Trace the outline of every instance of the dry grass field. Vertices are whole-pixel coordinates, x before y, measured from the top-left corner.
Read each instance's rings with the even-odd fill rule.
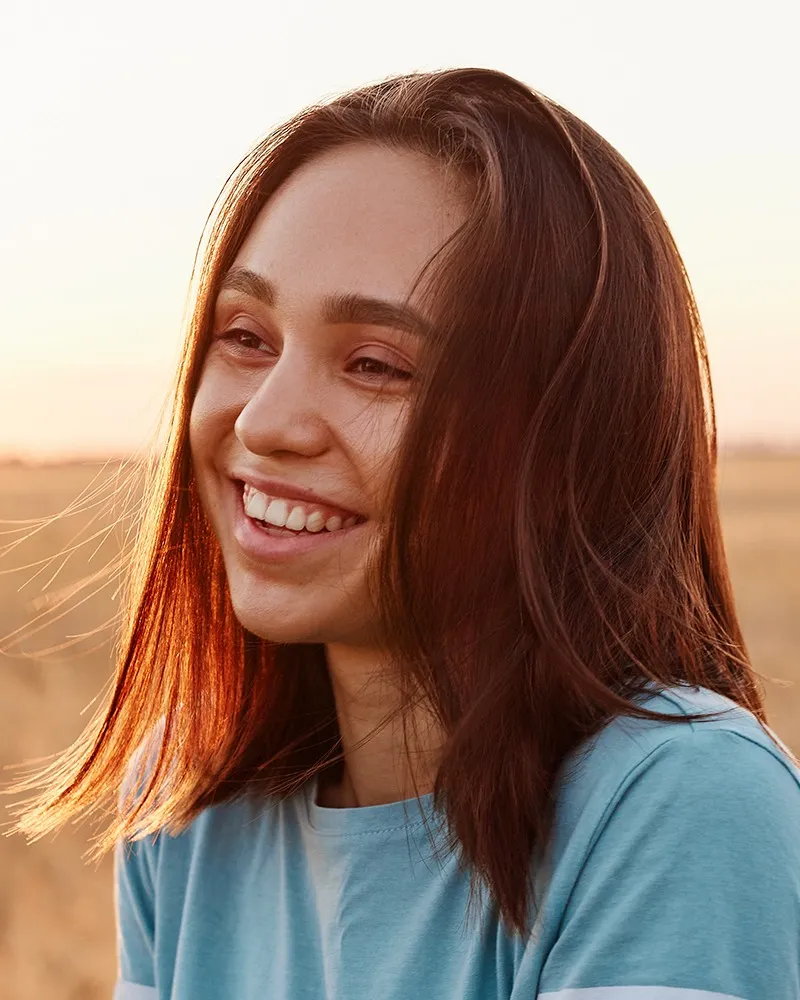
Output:
[[[112,529],[121,509],[92,508],[55,521],[0,558],[0,672],[0,766],[49,755],[68,745],[79,733],[92,710],[80,715],[109,679],[112,626],[101,627],[115,615],[114,585],[108,586],[58,620],[43,619],[44,627],[37,634],[2,640],[32,623],[38,614],[57,615],[52,606],[60,590],[102,568],[119,549],[124,525]],[[0,994],[7,1000],[31,1000],[48,997],[64,1000],[97,1000],[110,997],[115,973],[114,923],[110,860],[88,867],[81,857],[92,831],[86,824],[30,846],[20,836],[0,838]],[[755,666],[764,678],[772,727],[796,752],[800,752],[800,518],[800,455],[725,455],[720,471],[721,501],[727,548],[742,622]],[[118,468],[83,465],[40,467],[0,466],[0,519],[42,519],[63,510],[97,477],[107,483]],[[64,550],[104,527],[110,531],[79,547],[48,586],[64,556],[48,565],[23,567]],[[0,553],[21,534],[0,534]],[[7,799],[0,799],[0,822],[8,823]],[[6,771],[0,777],[5,784],[12,776]],[[4,522],[0,532],[14,527]]]

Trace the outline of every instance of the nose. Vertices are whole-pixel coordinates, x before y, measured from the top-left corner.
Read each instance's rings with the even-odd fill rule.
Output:
[[[328,447],[330,432],[325,415],[325,392],[317,365],[298,351],[285,348],[279,359],[264,377],[260,386],[243,407],[234,423],[234,431],[244,447],[253,454],[268,455],[283,452],[310,457],[321,454]]]

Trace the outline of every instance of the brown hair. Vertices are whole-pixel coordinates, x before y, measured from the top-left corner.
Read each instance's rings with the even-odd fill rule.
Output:
[[[307,109],[255,146],[229,180],[198,257],[195,300],[165,449],[152,475],[128,591],[129,614],[109,703],[61,758],[16,789],[44,789],[19,820],[18,830],[38,837],[120,789],[133,749],[159,729],[159,744],[140,796],[116,811],[93,853],[97,857],[121,838],[182,829],[205,807],[244,794],[287,795],[321,769],[340,766],[338,728],[322,645],[276,645],[248,633],[233,615],[220,549],[199,502],[188,452],[188,417],[200,374],[217,288],[261,206],[294,170],[320,152],[349,142],[368,141],[420,151],[469,181],[468,219],[431,265],[424,291],[434,330],[430,364],[425,367],[396,469],[393,516],[374,566],[374,594],[406,707],[422,695],[449,736],[434,791],[473,881],[488,886],[507,924],[525,934],[529,887],[521,876],[552,831],[554,785],[566,756],[618,714],[685,723],[705,717],[646,712],[633,699],[653,685],[698,684],[726,696],[766,722],[763,701],[737,622],[721,536],[715,489],[716,439],[707,358],[693,295],[678,250],[654,201],[630,165],[599,135],[569,112],[504,74],[481,68],[394,77]]]

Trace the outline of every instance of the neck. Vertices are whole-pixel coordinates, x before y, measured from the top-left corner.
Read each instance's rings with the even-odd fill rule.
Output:
[[[320,785],[318,799],[319,805],[342,808],[384,804],[431,792],[434,786],[440,750],[444,742],[443,732],[423,705],[412,711],[408,726],[408,752],[404,743],[402,716],[391,717],[401,703],[389,672],[377,650],[327,645],[326,656],[334,694],[344,760],[340,778]]]

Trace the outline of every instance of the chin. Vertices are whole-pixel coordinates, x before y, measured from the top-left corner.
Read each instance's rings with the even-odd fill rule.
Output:
[[[330,640],[325,615],[320,616],[311,614],[307,611],[301,615],[288,610],[283,611],[274,608],[266,609],[261,601],[258,606],[248,602],[242,604],[232,601],[234,614],[242,626],[254,635],[271,642],[284,644],[295,643],[323,643]]]
[[[261,588],[248,588],[231,590],[231,599],[234,615],[243,627],[253,634],[267,641],[284,644],[338,643],[360,645],[364,634],[369,631],[369,622],[362,620],[364,604],[341,600],[342,594],[321,587],[320,600],[315,601],[310,592],[301,603],[289,595],[282,595],[271,601],[269,592]],[[329,600],[336,596],[340,600]]]

